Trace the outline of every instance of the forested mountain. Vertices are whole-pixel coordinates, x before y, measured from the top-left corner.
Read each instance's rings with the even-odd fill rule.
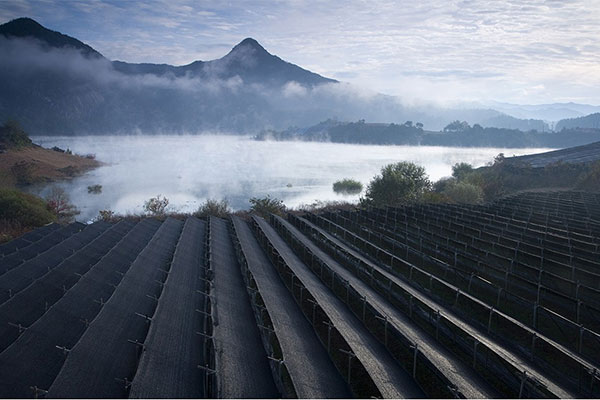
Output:
[[[588,129],[600,129],[600,113],[594,113],[589,115],[577,118],[566,119],[559,121],[556,125],[556,130],[569,129],[575,128]]]

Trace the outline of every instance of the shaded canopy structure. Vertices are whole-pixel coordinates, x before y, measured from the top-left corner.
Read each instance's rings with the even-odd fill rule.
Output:
[[[262,218],[152,219],[45,226],[0,247],[0,397],[93,398],[337,398],[360,397],[399,398],[600,397],[600,194],[564,191],[522,193],[485,205],[422,204],[398,208],[379,208]]]

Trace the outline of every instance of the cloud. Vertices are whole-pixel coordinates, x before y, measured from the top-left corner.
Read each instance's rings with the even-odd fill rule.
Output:
[[[600,105],[600,94],[592,94],[600,80],[598,38],[600,34],[600,5],[597,0],[548,1],[538,0],[497,1],[493,0],[462,1],[432,0],[417,2],[370,1],[350,0],[334,7],[330,2],[285,0],[277,1],[255,0],[238,3],[157,0],[150,2],[68,1],[42,2],[30,0],[0,2],[0,17],[7,20],[23,13],[37,18],[45,25],[81,39],[108,57],[133,62],[151,62],[183,65],[199,59],[208,60],[221,57],[246,36],[254,37],[271,52],[286,60],[324,75],[349,81],[381,92],[412,98],[416,92],[408,78],[414,78],[429,88],[427,95],[439,100],[436,96],[454,86],[462,90],[452,95],[456,100],[464,97],[519,102],[551,102],[557,99],[582,99]],[[560,85],[556,86],[556,68],[583,73],[589,83],[582,81],[570,90],[566,83],[573,77],[565,73]],[[543,93],[524,95],[523,89],[542,84],[548,89]]]

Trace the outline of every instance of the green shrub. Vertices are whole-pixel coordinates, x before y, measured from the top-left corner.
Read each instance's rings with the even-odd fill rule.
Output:
[[[254,197],[249,200],[251,205],[250,212],[257,214],[263,217],[267,217],[270,214],[274,214],[278,215],[283,216],[286,210],[286,208],[282,200],[276,198],[272,198],[268,195],[263,198],[258,198]]]
[[[87,187],[88,193],[93,194],[98,194],[102,192],[102,185],[98,184],[94,184],[96,185],[91,185]]]
[[[465,182],[455,182],[447,187],[442,193],[452,202],[456,203],[475,204],[479,204],[483,202],[483,198],[484,196],[482,188],[473,184]]]
[[[577,189],[589,191],[600,191],[600,160],[590,164],[587,172],[581,174],[579,178],[575,187]]]
[[[339,181],[336,181],[333,185],[333,191],[337,193],[344,194],[358,194],[363,190],[363,186],[361,182],[351,179],[347,178]]]
[[[232,211],[226,199],[221,200],[211,199],[207,199],[198,209],[194,214],[195,216],[199,217],[203,217],[214,216],[223,218],[228,216]]]
[[[428,178],[423,167],[410,162],[399,162],[394,164],[390,164],[382,168],[381,175],[376,175],[369,184],[364,198],[361,199],[361,205],[366,206],[397,206],[414,203],[422,200],[422,195],[430,189],[431,183]]]
[[[26,227],[36,227],[41,226],[56,220],[56,218],[47,208],[44,200],[34,195],[25,193],[12,189],[0,189],[0,220],[11,221]]]
[[[425,203],[446,203],[451,202],[450,200],[445,194],[434,191],[428,191],[430,192],[425,192],[422,197],[422,202]]]
[[[456,183],[457,179],[454,177],[442,177],[432,185],[432,190],[437,193],[441,193],[447,188],[452,185]]]

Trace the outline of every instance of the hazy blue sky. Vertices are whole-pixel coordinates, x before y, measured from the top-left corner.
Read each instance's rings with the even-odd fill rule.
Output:
[[[0,0],[0,24],[21,16],[32,17],[45,26],[82,40],[109,58],[133,62],[169,63],[177,65],[221,57],[246,36],[255,38],[270,52],[286,60],[323,75],[409,100],[420,99],[447,101],[504,101],[524,104],[572,101],[600,105],[600,0],[537,0],[525,1],[481,0],[368,1],[356,0],[334,1],[187,1],[167,0],[145,1]]]

